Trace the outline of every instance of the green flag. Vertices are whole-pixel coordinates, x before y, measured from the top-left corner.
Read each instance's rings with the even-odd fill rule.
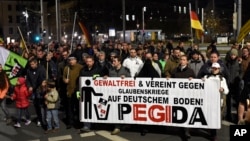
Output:
[[[21,56],[8,50],[3,47],[0,47],[0,63],[2,64],[3,68],[6,72],[10,81],[11,85],[16,85],[17,79],[22,73],[23,72],[25,67],[27,63],[27,60]]]

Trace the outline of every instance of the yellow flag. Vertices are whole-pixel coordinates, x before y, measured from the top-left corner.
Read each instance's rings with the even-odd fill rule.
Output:
[[[237,41],[239,44],[245,37],[245,36],[249,34],[250,30],[250,18],[247,22],[247,24],[246,22],[242,28],[241,28],[238,36]]]
[[[23,51],[25,48],[25,41],[21,40],[20,43],[20,47]]]
[[[151,36],[151,40],[155,40],[156,37],[154,36],[156,36],[154,31],[153,33],[152,31]]]
[[[203,37],[203,32],[204,31],[197,29],[195,31],[196,38],[199,40],[201,40],[202,35]]]

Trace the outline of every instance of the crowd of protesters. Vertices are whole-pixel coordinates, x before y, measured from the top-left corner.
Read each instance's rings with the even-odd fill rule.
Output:
[[[55,88],[58,92],[60,99],[60,109],[66,114],[66,125],[67,129],[74,127],[74,125],[79,123],[79,107],[78,103],[79,99],[76,94],[78,90],[78,80],[81,76],[104,77],[134,77],[177,78],[194,79],[192,78],[207,79],[211,76],[218,75],[221,81],[226,81],[226,85],[218,90],[225,95],[221,96],[224,102],[222,106],[222,118],[240,124],[249,124],[249,117],[250,108],[249,104],[250,68],[250,57],[249,52],[250,48],[250,44],[248,43],[242,47],[236,43],[231,46],[226,55],[225,59],[221,59],[214,40],[208,47],[206,51],[200,51],[197,44],[192,45],[187,45],[183,42],[179,42],[177,46],[173,46],[173,41],[170,40],[167,42],[160,41],[156,42],[151,41],[144,44],[138,44],[134,45],[126,42],[116,42],[108,41],[104,43],[97,43],[90,46],[78,44],[74,46],[72,50],[68,44],[59,44],[55,42],[51,42],[46,46],[42,44],[38,44],[28,45],[28,49],[22,50],[18,45],[10,44],[1,46],[23,56],[28,60],[28,64],[22,74],[26,79],[26,84],[35,108],[37,116],[37,126],[43,126],[46,130],[45,134],[52,132],[52,124],[47,122],[51,120],[51,116],[56,116],[57,112],[52,110],[57,106],[49,107],[46,103],[49,99],[51,92],[47,90],[46,82],[50,81],[50,89],[54,89],[53,82],[55,82]],[[8,118],[10,117],[3,103],[5,98],[1,95],[9,87],[7,83],[6,76],[2,74],[1,69],[0,70],[1,107]],[[85,123],[81,129],[82,132],[88,132],[91,128],[91,123]],[[234,105],[237,109],[237,119],[233,118],[231,106]],[[120,125],[116,124],[114,130],[111,134],[115,135],[120,132]],[[189,129],[184,128],[185,136],[190,137]],[[212,134],[212,140],[216,140],[216,133],[213,129]],[[58,119],[56,119],[55,130],[59,129]],[[144,128],[143,126],[143,132],[148,131]],[[55,98],[53,102],[58,102]],[[27,118],[27,123],[30,121]]]

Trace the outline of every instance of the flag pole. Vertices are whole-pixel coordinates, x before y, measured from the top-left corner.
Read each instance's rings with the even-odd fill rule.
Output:
[[[72,36],[70,50],[70,55],[72,51],[73,41],[74,36],[75,24],[76,20],[77,12],[75,12],[74,21],[73,25]]]
[[[189,3],[189,7],[190,21],[190,27],[191,41],[191,46],[193,46],[193,34],[191,22],[191,3]]]
[[[69,79],[69,73],[70,69],[69,71],[69,65],[67,69],[67,74],[66,78]]]
[[[72,50],[73,42],[74,35],[75,25],[77,14],[77,12],[75,12],[74,20],[72,33],[72,37],[71,42],[70,51],[69,51],[71,55]],[[69,79],[69,68],[68,66],[67,75],[67,79]]]
[[[204,8],[200,9],[202,10],[201,13],[202,14],[201,19],[202,25],[204,30]],[[203,34],[201,38],[202,42],[203,45],[204,43],[204,32],[203,30]]]
[[[241,42],[242,49],[244,46],[244,38]]]
[[[19,27],[20,26],[17,27],[20,35],[23,43],[25,47],[26,52],[29,54],[29,52],[25,42],[21,31]]]
[[[49,63],[50,62],[46,61],[46,80],[48,80],[48,71]],[[48,55],[48,54],[47,53],[47,55]]]

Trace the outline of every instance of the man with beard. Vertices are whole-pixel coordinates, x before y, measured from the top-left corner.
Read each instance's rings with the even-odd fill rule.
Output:
[[[100,76],[101,72],[100,73],[101,69],[96,65],[95,66],[95,62],[93,57],[92,56],[88,56],[87,58],[86,56],[86,62],[85,62],[86,64],[82,69],[80,73],[80,76],[90,76],[94,78],[98,76]],[[87,122],[85,122],[83,128],[79,130],[81,131],[79,132],[89,132],[91,127],[91,123]],[[84,102],[85,106],[83,106],[87,109],[84,110],[88,110],[87,107],[89,107],[87,106],[91,107],[91,100],[88,104],[85,100],[85,104]],[[91,114],[91,113],[92,112],[88,113]],[[89,99],[91,99],[90,97]]]
[[[223,62],[220,58],[220,54],[217,52],[211,52],[209,60],[203,65],[198,73],[197,77],[200,78],[204,77],[206,75],[211,73],[211,69],[212,63],[219,63],[220,65],[220,70],[223,76],[227,80],[229,76],[229,72],[227,68]]]
[[[115,56],[112,61],[112,66],[114,67],[109,68],[108,76],[111,77],[121,77],[122,79],[126,77],[130,77],[130,73],[129,70],[121,65],[122,58],[117,56]],[[115,135],[119,133],[120,133],[120,124],[116,124],[115,127],[115,128],[111,133],[111,135]],[[103,77],[106,78],[107,78],[107,76]]]
[[[41,125],[45,126],[46,125],[45,121],[42,120],[41,104],[43,97],[41,97],[39,93],[37,91],[40,85],[41,87],[42,83],[46,78],[46,72],[45,68],[41,65],[39,65],[37,59],[34,58],[30,60],[29,63],[30,66],[27,71],[27,85],[29,89],[29,92],[32,93],[33,101],[33,102],[37,116],[38,120],[37,121],[37,126],[41,126]]]
[[[77,64],[77,59],[74,55],[70,55],[68,58],[69,63],[64,69],[63,74],[63,78],[64,84],[65,82],[67,86],[66,87],[67,91],[66,92],[67,96],[66,113],[67,127],[65,128],[69,129],[72,128],[73,125],[75,120],[74,119],[74,115],[78,115],[79,107],[78,100],[76,96],[76,91],[78,91],[78,81],[81,69],[84,67],[78,63]]]
[[[166,77],[170,78],[172,74],[174,69],[179,65],[179,61],[180,55],[181,52],[179,48],[174,48],[173,51],[173,53],[170,57],[167,62],[168,62],[165,67],[164,72],[165,70],[164,74],[166,75]]]

